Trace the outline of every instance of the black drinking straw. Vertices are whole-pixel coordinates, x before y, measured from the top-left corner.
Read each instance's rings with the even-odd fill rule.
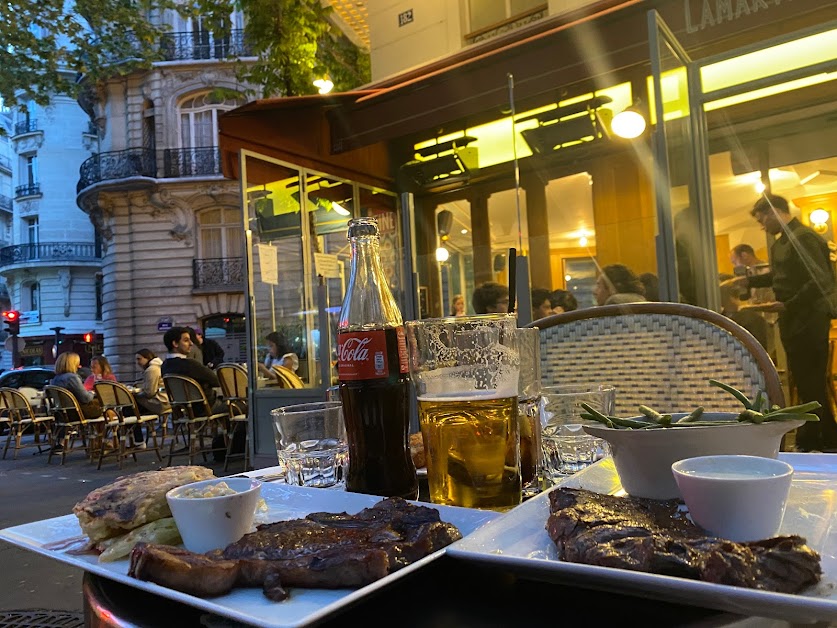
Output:
[[[508,255],[508,275],[509,299],[508,312],[514,312],[516,305],[516,248],[510,248]]]

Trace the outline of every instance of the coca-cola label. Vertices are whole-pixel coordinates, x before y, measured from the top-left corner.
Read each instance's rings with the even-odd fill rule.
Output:
[[[374,330],[361,332],[347,332],[338,334],[338,376],[341,381],[353,381],[360,380],[381,379],[389,377],[390,373],[388,360],[386,330]],[[403,328],[399,327],[395,330],[398,344],[399,368],[399,373],[408,373],[408,368],[406,340]]]

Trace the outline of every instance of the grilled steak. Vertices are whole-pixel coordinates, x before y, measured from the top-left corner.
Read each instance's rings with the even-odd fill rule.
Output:
[[[701,580],[716,583],[787,593],[796,593],[818,582],[822,573],[819,554],[807,546],[805,539],[798,536],[783,536],[755,542],[738,543],[710,536],[691,522],[680,508],[683,504],[677,500],[661,501],[631,497],[615,497],[579,489],[557,488],[550,493],[550,514],[546,527],[549,536],[555,542],[560,560]]]
[[[388,498],[356,514],[322,512],[309,514],[306,518],[267,524],[225,548],[204,554],[194,554],[181,549],[158,545],[137,545],[132,554],[129,575],[198,596],[212,596],[226,593],[236,586],[261,586],[270,599],[283,599],[285,587],[336,588],[363,586],[394,572],[461,538],[461,533],[454,525],[441,521],[438,510],[412,504],[400,498]]]

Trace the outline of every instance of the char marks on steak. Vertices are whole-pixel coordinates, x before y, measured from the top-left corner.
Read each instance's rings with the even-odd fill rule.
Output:
[[[261,586],[270,599],[283,599],[284,587],[335,588],[364,586],[412,563],[461,538],[461,534],[456,527],[441,520],[438,510],[410,503],[400,498],[388,498],[356,514],[318,512],[304,518],[267,524],[225,548],[204,554],[194,554],[178,548],[150,545],[138,546],[132,554],[129,575],[198,596],[222,595],[237,586]]]
[[[558,488],[549,493],[550,514],[545,528],[558,549],[559,558],[566,561],[681,577],[723,584],[787,593],[796,593],[819,581],[822,573],[819,554],[807,546],[805,539],[798,536],[783,536],[755,542],[738,543],[710,536],[690,521],[681,509],[682,503],[676,500],[661,501],[632,497],[614,497],[580,489]]]

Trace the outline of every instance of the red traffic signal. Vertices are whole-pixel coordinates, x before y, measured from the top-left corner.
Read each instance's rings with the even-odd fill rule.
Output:
[[[86,333],[85,333],[83,337],[84,338],[84,342],[90,344],[94,342],[95,342],[96,337],[96,333],[95,331],[91,331]]]
[[[20,312],[15,310],[11,310],[2,312],[3,319],[7,325],[5,330],[12,335],[16,335],[19,333],[20,319]]]

